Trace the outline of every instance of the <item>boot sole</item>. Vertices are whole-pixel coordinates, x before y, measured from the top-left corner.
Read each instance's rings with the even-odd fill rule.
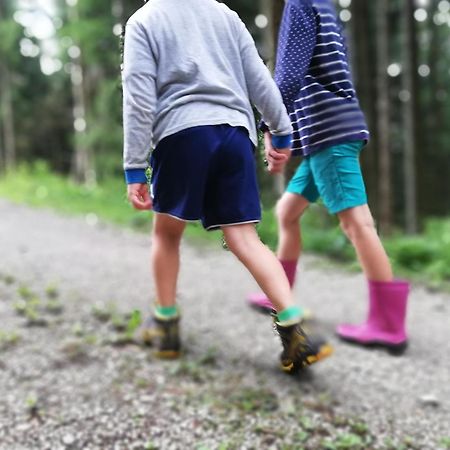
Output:
[[[321,347],[319,352],[315,355],[309,355],[304,361],[300,362],[292,362],[287,365],[281,365],[281,370],[288,374],[295,374],[304,368],[311,365],[316,363],[330,356],[334,351],[333,347],[328,344]]]
[[[276,310],[272,309],[274,308],[269,308],[262,306],[254,304],[249,303],[250,308],[261,314],[266,315],[271,315],[276,314]]]
[[[388,343],[380,341],[376,341],[362,342],[348,338],[342,336],[338,334],[338,337],[343,341],[349,343],[353,345],[370,349],[381,349],[386,351],[393,356],[402,356],[408,347],[408,342],[406,341],[402,343],[396,344]]]
[[[166,350],[164,351],[154,351],[153,354],[156,358],[161,359],[170,360],[177,359],[181,356],[181,352],[180,351]]]

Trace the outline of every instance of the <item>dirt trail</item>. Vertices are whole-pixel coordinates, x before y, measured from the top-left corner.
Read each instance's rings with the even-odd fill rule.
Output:
[[[0,201],[0,331],[21,334],[18,342],[0,345],[0,449],[110,449],[309,448],[405,448],[429,449],[450,448],[450,297],[446,294],[429,292],[420,287],[413,287],[409,311],[410,347],[403,358],[392,357],[381,351],[366,351],[337,342],[333,336],[334,325],[340,320],[357,321],[365,314],[365,288],[363,276],[326,269],[318,258],[304,257],[295,297],[316,313],[335,346],[335,354],[296,379],[277,372],[279,346],[268,319],[247,309],[242,299],[256,285],[230,253],[218,248],[198,248],[184,243],[179,288],[187,357],[178,363],[162,363],[149,358],[145,351],[135,346],[118,347],[104,344],[110,337],[111,329],[93,318],[92,305],[113,302],[121,312],[137,308],[147,312],[153,290],[147,265],[150,237],[104,225],[90,225],[81,218],[67,218],[48,211],[32,209]],[[46,313],[47,326],[24,327],[24,319],[14,311],[25,287],[44,299],[55,286],[64,309],[61,315]],[[342,444],[346,434],[350,444]]]

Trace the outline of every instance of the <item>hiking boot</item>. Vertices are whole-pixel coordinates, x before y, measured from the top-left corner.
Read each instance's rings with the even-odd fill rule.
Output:
[[[141,338],[144,344],[155,349],[154,354],[156,357],[164,359],[175,359],[179,357],[181,352],[181,347],[179,335],[179,316],[167,319],[154,316],[150,316],[143,324],[141,328]]]
[[[301,322],[296,323],[288,326],[283,326],[275,321],[275,326],[277,331],[280,336],[282,342],[283,350],[280,356],[281,364],[281,368],[285,373],[294,374],[303,368],[319,361],[330,355],[333,351],[332,346],[325,341],[322,337],[315,335],[307,334],[302,326]]]

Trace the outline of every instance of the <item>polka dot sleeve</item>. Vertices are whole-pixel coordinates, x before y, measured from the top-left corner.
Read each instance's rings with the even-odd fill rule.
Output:
[[[317,26],[315,14],[313,8],[309,6],[298,7],[287,1],[284,11],[280,28],[277,53],[277,58],[275,72],[275,80],[281,92],[283,99],[288,111],[291,111],[293,103],[301,87],[310,65],[316,43],[317,35]]]

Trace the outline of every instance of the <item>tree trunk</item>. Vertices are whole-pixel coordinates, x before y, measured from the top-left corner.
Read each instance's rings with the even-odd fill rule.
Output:
[[[377,128],[376,113],[376,104],[375,100],[376,96],[375,87],[373,81],[376,75],[376,66],[373,56],[372,58],[374,48],[370,32],[373,27],[373,3],[362,1],[355,1],[351,3],[352,20],[351,22],[351,34],[353,46],[353,61],[354,77],[356,84],[356,88],[361,105],[366,117],[371,135],[370,141],[367,150],[363,151],[361,155],[361,162],[368,194],[370,201],[371,210],[378,216],[378,197],[377,193],[378,183],[377,150],[378,146],[376,128]]]
[[[376,5],[376,18],[377,32],[376,39],[377,47],[376,51],[377,59],[377,130],[379,161],[378,190],[379,210],[379,224],[381,231],[387,234],[390,232],[392,223],[391,178],[391,161],[389,143],[389,86],[387,78],[387,72],[389,48],[388,41],[387,0],[377,0]]]
[[[403,92],[410,94],[403,99],[403,122],[404,144],[403,162],[404,174],[405,221],[405,229],[407,233],[412,234],[417,232],[417,210],[416,187],[416,164],[415,160],[416,150],[416,141],[415,136],[416,122],[415,118],[417,85],[417,47],[415,37],[414,0],[403,0],[403,9],[402,13],[403,27]]]
[[[93,159],[88,147],[82,138],[86,133],[87,122],[86,119],[86,105],[84,89],[84,76],[82,62],[81,50],[80,48],[78,54],[72,55],[70,76],[73,101],[73,119],[75,139],[74,140],[74,155],[72,165],[72,176],[77,182],[91,185],[95,185],[96,181],[96,174]],[[68,14],[69,22],[77,23],[79,20],[77,5],[69,6]],[[75,41],[74,46],[78,46]]]
[[[14,112],[12,98],[11,74],[4,57],[0,57],[0,131],[2,135],[0,141],[1,148],[0,151],[0,172],[3,165],[6,170],[14,169],[16,163],[16,145],[14,121]],[[5,14],[4,10],[4,6],[0,5],[0,21],[4,18]]]

